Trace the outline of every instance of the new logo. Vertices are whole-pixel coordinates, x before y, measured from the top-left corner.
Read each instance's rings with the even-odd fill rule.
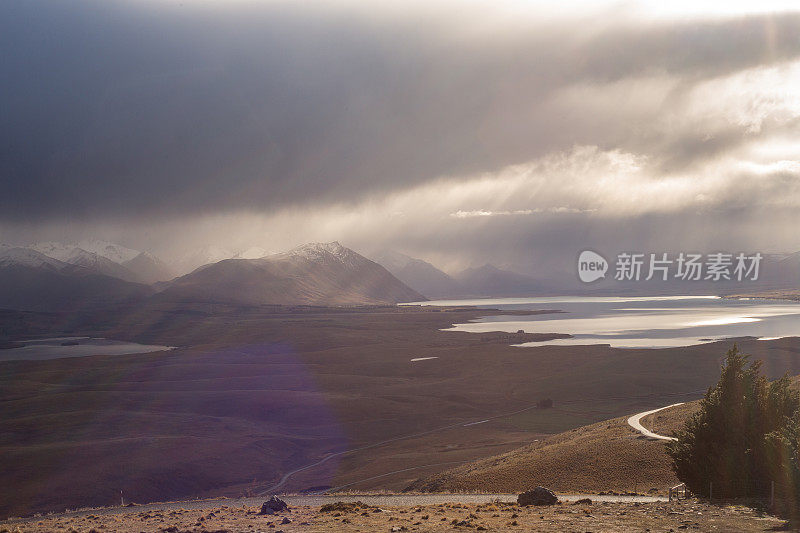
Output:
[[[585,283],[590,283],[599,279],[604,278],[608,268],[608,262],[600,255],[590,250],[586,250],[580,253],[578,260],[578,274],[581,281]]]

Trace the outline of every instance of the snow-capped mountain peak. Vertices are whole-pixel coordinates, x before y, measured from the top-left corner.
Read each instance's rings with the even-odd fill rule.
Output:
[[[29,248],[52,258],[62,261],[68,262],[68,259],[76,255],[77,246],[73,244],[67,244],[51,241],[46,242],[41,242],[33,244]]]
[[[329,243],[308,243],[297,247],[289,251],[294,255],[304,255],[315,256],[322,253],[329,253],[335,255],[342,255],[348,250],[341,245],[338,241],[333,241]]]
[[[83,267],[93,272],[129,281],[148,283],[170,279],[174,275],[169,267],[149,252],[142,252],[109,242],[98,240],[86,240],[76,244],[67,244],[55,242],[43,242],[32,245],[28,248],[51,258],[73,265]]]
[[[249,305],[355,305],[417,301],[424,297],[405,285],[384,268],[336,242],[305,244],[289,251],[257,259],[225,260],[199,268],[186,275],[173,280],[158,294],[166,301],[221,301]]]
[[[313,261],[321,261],[332,257],[348,265],[353,265],[363,258],[353,251],[343,246],[337,241],[326,243],[308,243],[295,248],[281,255],[285,255],[304,258]]]
[[[86,240],[80,242],[77,246],[85,250],[106,258],[116,263],[122,264],[138,256],[142,252],[109,242],[100,240]]]
[[[63,262],[45,255],[35,250],[29,248],[5,246],[0,248],[0,266],[4,267],[13,266],[21,266],[35,268],[47,267],[56,270],[60,270],[68,265]]]
[[[102,257],[95,253],[87,251],[81,248],[73,247],[71,251],[63,256],[63,259],[49,254],[44,254],[66,262],[76,264],[80,262],[91,263],[95,263],[108,261],[107,259]]]

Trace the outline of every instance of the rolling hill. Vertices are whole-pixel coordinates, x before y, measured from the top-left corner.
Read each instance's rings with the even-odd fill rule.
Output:
[[[423,492],[454,491],[519,492],[536,484],[545,486],[555,491],[596,493],[610,490],[618,492],[634,491],[643,492],[657,489],[660,493],[679,482],[671,468],[671,460],[664,450],[664,441],[647,439],[627,425],[627,415],[552,435],[506,453],[470,462],[417,481],[410,485],[406,490]],[[694,400],[644,417],[641,422],[644,427],[659,434],[669,436],[682,427],[686,419],[700,408],[700,400]],[[792,378],[792,388],[800,390],[800,375]]]
[[[605,491],[625,492],[630,491],[645,492],[656,488],[660,493],[679,482],[671,469],[671,461],[664,450],[664,441],[650,440],[631,429],[625,416],[582,427],[547,437],[510,452],[467,463],[413,483],[407,490],[428,492],[451,491],[482,491],[504,493],[520,492],[536,485],[541,485],[560,492],[576,492],[595,493]],[[686,417],[696,410],[699,403],[695,401],[655,414],[659,417],[656,428],[660,434],[669,434],[681,426]],[[652,420],[644,419],[642,425],[652,429]]]

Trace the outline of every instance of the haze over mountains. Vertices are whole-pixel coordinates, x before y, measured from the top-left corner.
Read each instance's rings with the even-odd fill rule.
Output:
[[[174,270],[158,258],[150,253],[131,249],[120,245],[104,241],[93,240],[70,244],[55,242],[45,242],[33,244],[29,248],[51,258],[70,264],[83,266],[97,273],[133,282],[149,284],[169,279],[175,276]]]
[[[437,298],[451,297],[462,293],[462,289],[459,283],[447,274],[429,263],[391,250],[384,250],[372,255],[372,259],[384,267],[402,282],[428,297]]]
[[[188,252],[177,259],[174,264],[179,274],[185,274],[191,272],[195,269],[208,264],[216,263],[223,260],[232,258],[237,254],[224,247],[210,245]]]
[[[0,308],[34,311],[56,311],[75,310],[85,307],[142,300],[154,292],[148,285],[131,282],[103,273],[92,264],[95,258],[79,254],[66,257],[77,262],[70,263],[47,256],[33,249],[5,246],[0,249]],[[101,270],[107,266],[103,261],[98,260]]]
[[[520,297],[566,295],[624,295],[628,296],[675,295],[726,295],[768,291],[797,289],[800,285],[800,252],[777,254],[762,254],[757,280],[737,280],[733,274],[730,280],[723,279],[716,281],[704,279],[688,281],[675,276],[677,267],[673,264],[670,276],[664,281],[657,275],[647,281],[649,254],[645,254],[639,280],[619,281],[615,279],[616,254],[607,254],[608,268],[604,278],[592,283],[580,283],[577,274],[577,262],[562,265],[558,268],[536,270],[520,266],[508,268],[500,268],[490,262],[481,266],[467,268],[453,274],[447,274],[428,262],[395,252],[381,251],[371,256],[409,286],[431,298]],[[674,260],[678,254],[673,253],[668,255]]]
[[[395,251],[385,250],[371,254],[373,261],[336,242],[307,244],[283,253],[269,253],[265,248],[253,247],[237,252],[217,247],[204,248],[185,256],[174,265],[169,265],[152,254],[104,241],[84,241],[74,244],[43,242],[24,247],[0,245],[0,307],[31,310],[75,309],[82,306],[147,300],[174,304],[190,302],[217,302],[240,305],[381,305],[422,300],[485,297],[522,297],[573,294],[739,294],[747,292],[798,288],[800,284],[800,253],[764,255],[758,281],[737,283],[704,281],[688,282],[674,279],[631,282],[614,281],[613,263],[605,279],[591,284],[580,284],[569,267],[556,275],[530,276],[488,264],[463,270],[451,275],[428,262]]]
[[[457,274],[456,279],[466,291],[468,296],[495,296],[499,297],[522,296],[531,296],[545,293],[548,289],[545,284],[528,276],[499,268],[491,264],[486,264],[476,268],[469,268]]]
[[[384,268],[336,242],[308,244],[283,253],[255,259],[228,259],[199,268],[191,273],[174,280],[157,296],[159,300],[173,302],[218,302],[251,305],[266,304],[289,305],[342,305],[387,304],[425,300],[424,296],[405,285]]]
[[[3,245],[0,249],[0,308],[46,311],[75,309],[102,304],[141,302],[149,299],[155,303],[221,303],[237,305],[382,305],[424,300],[423,295],[405,285],[380,265],[335,242],[308,244],[283,253],[262,257],[263,249],[251,249],[235,257],[203,265],[188,274],[163,282],[170,273],[169,267],[148,252],[140,252],[109,243],[90,243],[84,247],[48,242],[26,248]]]
[[[384,250],[373,255],[375,260],[410,287],[431,298],[534,296],[543,292],[543,284],[531,277],[502,269],[490,264],[474,268],[468,268],[451,276],[427,262],[394,251]]]

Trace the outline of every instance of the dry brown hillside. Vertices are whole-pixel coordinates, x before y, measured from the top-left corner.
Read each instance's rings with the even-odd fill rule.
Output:
[[[664,449],[664,442],[646,439],[628,425],[626,416],[586,426],[548,437],[513,451],[466,464],[414,483],[409,489],[416,491],[463,491],[518,492],[536,485],[542,485],[560,492],[638,491],[644,492],[656,489],[661,492],[678,483],[670,467],[670,460]],[[685,419],[698,408],[698,402],[691,402],[646,417],[641,423],[652,430],[652,417],[656,417],[655,431],[662,434],[668,434],[680,427]]]
[[[595,493],[605,491],[663,492],[679,482],[671,470],[671,462],[664,449],[664,441],[646,439],[627,424],[628,415],[582,427],[538,440],[527,446],[499,455],[471,462],[418,481],[409,486],[407,490],[424,492],[451,491],[519,492],[536,485],[542,485],[559,492]],[[643,426],[658,434],[669,435],[682,427],[686,419],[699,408],[699,401],[693,401],[652,414],[640,420]],[[792,388],[800,391],[800,376],[792,376]]]

